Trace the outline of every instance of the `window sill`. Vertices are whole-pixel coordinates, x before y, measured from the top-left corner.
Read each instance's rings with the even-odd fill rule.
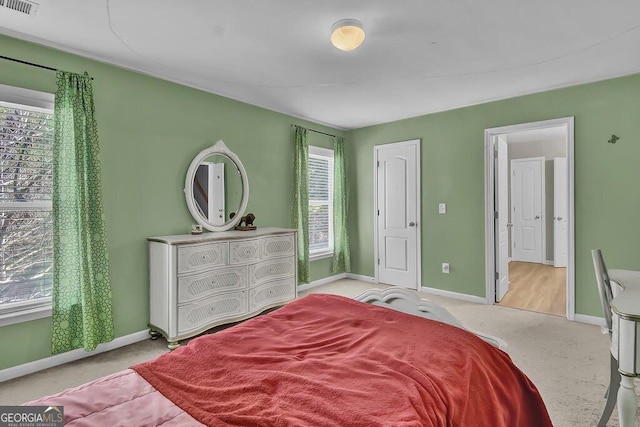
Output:
[[[0,327],[44,318],[51,317],[52,309],[51,298],[48,298],[38,303],[33,303],[26,305],[19,309],[17,307],[13,308],[0,308]]]
[[[314,261],[333,257],[333,251],[325,251],[323,252],[319,252],[312,254],[310,254],[309,259],[310,261]]]

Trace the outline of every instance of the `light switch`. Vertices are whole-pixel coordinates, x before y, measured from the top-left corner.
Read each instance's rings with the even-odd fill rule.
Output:
[[[438,207],[439,213],[440,214],[445,214],[446,212],[446,203],[439,203]]]
[[[450,272],[450,270],[449,263],[442,263],[442,273],[449,274]]]

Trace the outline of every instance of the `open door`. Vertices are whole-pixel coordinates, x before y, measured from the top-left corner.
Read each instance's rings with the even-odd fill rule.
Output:
[[[494,305],[501,292],[499,288],[499,279],[504,277],[500,268],[499,219],[495,217],[499,209],[498,182],[503,181],[497,179],[498,169],[498,157],[496,148],[498,137],[506,137],[510,149],[518,147],[516,143],[551,139],[564,141],[564,152],[554,151],[553,157],[566,157],[566,172],[562,175],[566,177],[566,215],[555,215],[562,218],[560,222],[566,220],[567,237],[566,280],[566,300],[567,304],[566,315],[569,320],[575,320],[575,229],[574,218],[575,206],[574,191],[575,183],[574,160],[574,117],[561,118],[529,123],[524,123],[485,129],[484,137],[485,201],[485,265],[486,303]],[[512,246],[516,233],[516,218],[512,210],[509,219],[513,226],[508,228]],[[545,225],[545,218],[542,214],[533,214],[533,220],[539,220],[541,226]],[[521,153],[513,153],[514,160],[520,156],[530,156],[535,154],[526,150]],[[509,261],[519,261],[513,249],[510,254]],[[543,236],[542,248],[546,249],[547,237]],[[513,288],[513,263],[511,270],[512,281],[511,286]],[[549,209],[549,222],[554,209]],[[513,170],[509,170],[510,177],[513,181]],[[532,205],[533,200],[523,200]],[[503,305],[508,295],[500,301]],[[542,205],[550,203],[543,199]],[[530,239],[534,244],[536,239]],[[512,196],[510,202],[514,201]],[[537,262],[541,262],[539,257]]]
[[[224,224],[226,215],[225,206],[224,163],[203,162],[197,167],[194,183],[193,195],[198,209],[202,215],[206,220],[214,225],[219,226]]]
[[[508,195],[509,191],[508,174],[508,166],[507,143],[505,134],[497,137],[495,150],[497,151],[496,170],[496,207],[498,215],[496,222],[496,239],[497,243],[496,264],[497,279],[496,288],[496,302],[500,302],[508,290],[509,284],[508,276],[509,244],[509,228]]]
[[[554,267],[567,267],[568,261],[568,223],[567,221],[568,211],[567,207],[568,203],[567,169],[567,158],[554,158]]]

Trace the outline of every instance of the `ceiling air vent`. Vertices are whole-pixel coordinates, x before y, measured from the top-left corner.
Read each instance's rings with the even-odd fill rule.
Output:
[[[11,9],[16,11],[22,13],[29,15],[34,15],[36,12],[39,5],[35,2],[24,0],[0,0],[0,7]]]

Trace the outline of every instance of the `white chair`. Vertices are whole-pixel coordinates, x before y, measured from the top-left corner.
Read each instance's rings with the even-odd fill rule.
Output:
[[[612,317],[610,305],[613,295],[611,281],[600,249],[595,249],[591,251],[599,294],[610,339],[611,339]],[[610,351],[610,379],[608,388],[605,394],[607,401],[601,417],[598,423],[598,427],[604,427],[609,419],[616,403],[617,394],[621,379],[618,369],[618,362],[614,356]]]

